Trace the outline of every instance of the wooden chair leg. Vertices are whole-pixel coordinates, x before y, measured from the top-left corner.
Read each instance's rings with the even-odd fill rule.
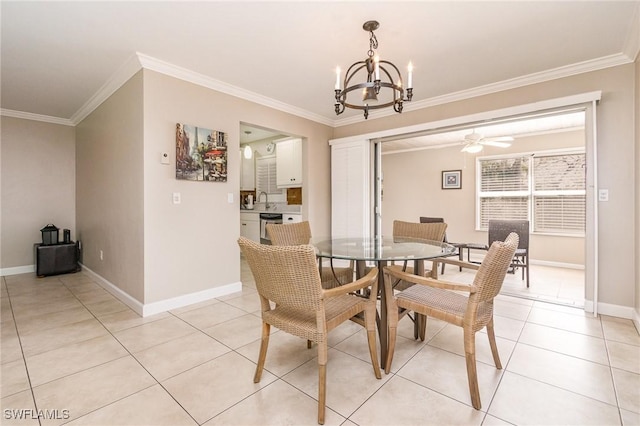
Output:
[[[394,304],[390,304],[388,307],[387,319],[388,325],[387,356],[385,361],[383,359],[385,372],[387,375],[390,371],[394,354],[396,341],[397,337],[397,325],[399,320],[398,307]]]
[[[388,343],[387,358],[385,361],[385,374],[389,374],[391,367],[395,348],[397,332],[397,322],[395,326],[389,326],[388,331],[389,332],[388,339]]]
[[[420,315],[420,327],[419,331],[420,335],[420,340],[424,342],[425,341],[427,324],[427,316],[425,315]]]
[[[269,340],[270,332],[270,324],[263,322],[262,327],[261,345],[260,348],[259,357],[254,377],[254,383],[258,383],[260,381],[262,372],[263,372]]]
[[[376,350],[376,323],[374,317],[376,316],[377,312],[375,305],[371,305],[371,307],[365,310],[365,324],[367,332],[368,345],[374,373],[377,379],[381,379],[381,374],[380,367]]]
[[[490,345],[495,365],[497,369],[502,369],[501,361],[500,360],[496,342],[494,328],[494,323],[492,318],[486,327]]]
[[[326,394],[326,365],[319,365],[319,378],[318,401],[318,423],[322,425],[325,421],[325,416]]]
[[[318,342],[318,366],[319,370],[318,393],[318,424],[324,424],[325,418],[326,394],[326,371],[328,351],[327,342],[326,340],[322,342]]]
[[[477,377],[475,347],[475,334],[473,331],[464,329],[464,337],[465,355],[469,387],[473,407],[479,411],[481,408],[481,403]]]

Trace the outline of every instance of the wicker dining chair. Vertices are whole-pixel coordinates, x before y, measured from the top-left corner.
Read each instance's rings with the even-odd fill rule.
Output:
[[[276,224],[271,223],[266,225],[266,230],[271,240],[272,244],[277,246],[290,245],[298,245],[309,244],[312,235],[310,225],[308,221],[296,223]],[[341,267],[325,266],[321,268],[321,279],[323,288],[331,288],[348,283],[352,282],[354,278],[354,266],[352,261],[348,267]]]
[[[419,240],[443,241],[445,236],[447,225],[444,221],[440,222],[418,223],[395,220],[393,223],[393,237],[396,237]],[[414,322],[414,338],[424,341],[426,329],[425,319],[417,313],[412,317],[408,315],[409,311],[405,310],[400,313],[400,319],[406,315]],[[394,290],[400,291],[410,287],[413,283],[401,280],[395,282]],[[414,273],[413,267],[407,265],[406,260],[402,266],[402,270],[410,274]],[[425,269],[425,276],[432,275],[433,265],[431,270]]]
[[[502,369],[495,339],[493,316],[493,300],[500,290],[518,244],[518,234],[510,233],[504,242],[494,242],[480,265],[467,263],[444,258],[439,261],[461,265],[477,270],[473,283],[469,285],[450,282],[406,273],[397,266],[386,267],[384,271],[385,277],[384,289],[387,302],[389,337],[388,353],[385,368],[386,373],[390,371],[395,347],[399,310],[409,310],[422,314],[426,317],[430,316],[463,328],[464,332],[464,345],[469,389],[473,407],[479,410],[481,406],[480,396],[477,379],[475,339],[475,333],[486,327],[493,358],[497,369]],[[395,295],[392,287],[393,281],[403,280],[416,284]],[[469,296],[458,293],[467,292]]]
[[[397,237],[420,240],[427,240],[443,242],[446,234],[447,224],[443,222],[439,222],[419,223],[394,220],[393,225],[393,238]],[[430,275],[430,271],[425,269],[425,275]],[[406,269],[407,272],[411,272],[411,269]]]
[[[364,321],[367,334],[370,357],[375,376],[380,380],[381,374],[376,349],[376,332],[375,327],[377,283],[378,270],[374,268],[365,276],[354,282],[330,289],[323,289],[316,263],[315,249],[309,245],[287,246],[276,246],[259,244],[240,236],[238,243],[254,277],[261,304],[262,330],[260,351],[254,378],[255,383],[259,382],[264,368],[269,340],[271,325],[287,333],[318,343],[319,382],[318,387],[318,424],[324,424],[326,399],[326,368],[328,357],[328,347],[327,336],[330,331],[360,312],[364,313]],[[370,298],[357,297],[354,292],[371,286]]]
[[[440,217],[429,217],[421,216],[419,219],[420,223],[445,223],[444,218]],[[460,248],[458,243],[453,243],[448,241],[446,231],[443,238],[443,242],[450,244],[456,247],[456,251],[446,256],[447,257],[458,257],[460,260]],[[441,274],[444,274],[445,270],[445,263],[442,263],[441,270]],[[462,270],[460,267],[460,271]]]
[[[502,241],[512,232],[518,234],[519,239],[519,243],[510,267],[513,274],[517,268],[522,268],[522,280],[526,280],[526,287],[529,288],[530,284],[529,275],[529,228],[530,224],[528,220],[518,220],[492,219],[488,221],[488,245],[476,244],[468,244],[467,246],[472,249],[483,250],[488,250],[491,244],[495,241]],[[467,260],[469,260],[469,250],[467,250]]]

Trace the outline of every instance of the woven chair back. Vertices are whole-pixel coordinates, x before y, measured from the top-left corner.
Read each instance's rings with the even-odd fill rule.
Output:
[[[477,292],[471,295],[470,300],[471,303],[479,303],[493,299],[499,293],[507,271],[510,266],[517,247],[519,238],[516,233],[510,233],[506,238],[504,242],[500,241],[493,242],[481,264],[477,272],[473,283],[477,288]]]
[[[311,237],[311,229],[308,221],[305,221],[297,223],[277,224],[266,224],[266,230],[271,240],[272,244],[277,246],[290,245],[298,245],[309,244]]]
[[[488,227],[488,242],[490,246],[495,241],[504,241],[510,233],[515,232],[519,238],[518,249],[529,249],[529,220],[489,220]]]
[[[311,245],[282,246],[264,245],[240,236],[238,243],[255,279],[256,287],[260,295],[280,306],[303,310],[317,311],[321,305],[322,290],[320,277],[316,261],[315,249]]]
[[[443,242],[445,233],[448,224],[442,222],[424,223],[407,222],[396,220],[393,223],[393,236],[396,237],[411,238],[429,240]]]

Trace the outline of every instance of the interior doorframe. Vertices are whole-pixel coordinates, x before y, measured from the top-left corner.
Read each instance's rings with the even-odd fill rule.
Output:
[[[372,219],[376,236],[380,235],[381,229],[379,218],[381,214],[380,198],[381,180],[380,141],[389,138],[395,138],[414,133],[433,131],[438,129],[463,125],[476,122],[485,122],[550,110],[574,107],[583,107],[585,112],[585,129],[587,160],[587,217],[585,241],[586,246],[585,259],[585,311],[592,312],[597,316],[598,293],[598,211],[597,192],[598,188],[597,173],[597,131],[596,106],[602,95],[602,91],[595,91],[532,103],[441,120],[354,136],[340,139],[341,143],[353,140],[368,140],[374,149],[373,180],[372,185],[375,189],[371,207]]]

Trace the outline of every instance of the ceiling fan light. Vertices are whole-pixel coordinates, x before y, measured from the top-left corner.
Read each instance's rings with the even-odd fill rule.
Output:
[[[473,153],[477,153],[481,151],[482,151],[483,147],[482,145],[475,143],[471,144],[469,144],[465,146],[462,150],[464,152]]]

